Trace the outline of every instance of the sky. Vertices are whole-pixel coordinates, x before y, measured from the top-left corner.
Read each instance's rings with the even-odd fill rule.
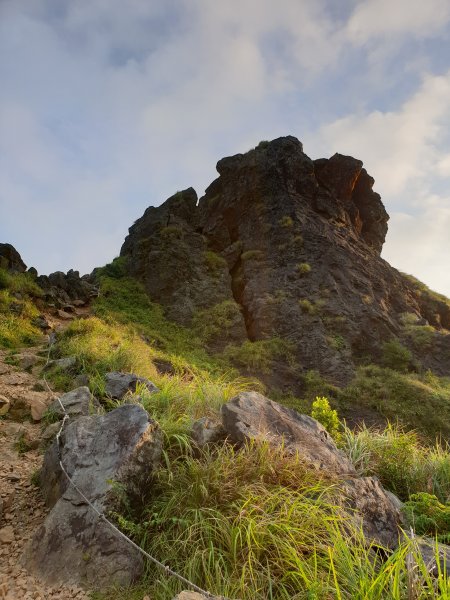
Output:
[[[382,256],[398,269],[414,275],[436,290],[450,296],[450,0],[439,0],[203,0],[0,0],[0,241],[14,244],[27,264],[42,273],[73,268],[87,273],[118,255],[129,226],[151,205],[158,205],[175,192],[193,185],[200,197],[216,175],[215,164],[221,157],[249,150],[261,141],[292,134],[300,139],[310,158],[328,157],[338,152],[362,159],[390,215],[389,230]]]

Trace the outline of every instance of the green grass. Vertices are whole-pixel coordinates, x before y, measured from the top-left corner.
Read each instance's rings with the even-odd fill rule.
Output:
[[[388,368],[372,365],[359,368],[353,381],[345,389],[337,391],[339,405],[351,409],[352,407],[369,409],[391,421],[398,421],[408,429],[416,429],[433,441],[438,435],[450,440],[450,380],[446,378],[440,378],[432,374],[402,373]]]
[[[440,501],[445,502],[450,499],[450,449],[446,446],[441,445],[429,446],[422,444],[417,433],[413,431],[405,431],[397,426],[389,425],[383,430],[378,431],[364,427],[355,431],[345,428],[342,437],[341,446],[350,458],[358,471],[362,475],[376,475],[385,487],[399,496],[402,500],[406,500],[413,494],[426,491],[437,496]]]
[[[41,336],[41,332],[33,323],[39,312],[34,303],[34,299],[42,295],[42,291],[27,274],[19,274],[11,275],[0,268],[0,348],[15,349],[37,343]]]
[[[294,362],[293,345],[289,341],[279,338],[271,338],[271,339],[252,341],[246,340],[240,345],[235,345],[231,344],[226,347],[223,354],[226,359],[236,366],[249,372],[256,371],[256,372],[269,373],[277,360],[285,360],[294,368]]]

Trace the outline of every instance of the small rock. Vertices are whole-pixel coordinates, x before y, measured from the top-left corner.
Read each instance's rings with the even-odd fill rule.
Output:
[[[226,437],[226,433],[221,423],[216,422],[207,417],[204,417],[194,422],[191,434],[194,441],[201,447],[210,443],[216,443],[225,438]]]
[[[8,544],[13,543],[15,539],[13,527],[9,525],[0,529],[0,543],[3,544]]]
[[[106,374],[106,383],[105,390],[108,396],[114,399],[121,399],[129,392],[135,393],[138,385],[139,384],[143,384],[149,392],[155,392],[160,391],[152,382],[145,378],[136,376],[135,374],[116,372],[111,372]]]
[[[88,387],[82,386],[71,391],[63,395],[58,399],[51,403],[48,408],[48,412],[56,415],[62,418],[65,412],[71,417],[87,416],[92,412],[97,411],[99,407],[98,403],[92,396]],[[64,408],[61,407],[61,403]]]
[[[71,320],[74,318],[73,315],[61,309],[58,309],[57,312],[57,316],[62,319],[65,320]]]
[[[50,368],[57,368],[61,370],[69,370],[75,367],[77,361],[76,357],[70,356],[72,357],[67,357],[59,359],[49,361],[44,369],[46,370]]]
[[[4,396],[0,394],[0,416],[5,415],[7,414],[10,408],[10,400]]]

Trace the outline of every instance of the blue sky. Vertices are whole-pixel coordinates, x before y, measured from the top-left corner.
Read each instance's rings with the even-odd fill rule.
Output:
[[[383,256],[396,267],[417,276],[430,286],[450,296],[450,22],[449,0],[268,0],[126,0],[0,0],[0,240],[15,244],[26,262],[44,272],[77,268],[84,273],[116,256],[129,226],[150,205],[158,205],[174,192],[192,185],[200,195],[216,175],[215,164],[221,157],[250,149],[260,141],[290,134],[303,141],[305,152],[314,159],[340,152],[362,159],[392,218]]]

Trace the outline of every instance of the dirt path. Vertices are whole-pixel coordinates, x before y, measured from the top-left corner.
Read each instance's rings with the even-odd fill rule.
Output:
[[[48,512],[42,500],[39,490],[33,483],[33,477],[42,464],[43,455],[39,448],[43,427],[36,419],[54,398],[54,393],[49,392],[39,377],[40,367],[45,360],[40,354],[45,354],[45,346],[24,350],[20,362],[24,365],[35,362],[35,366],[29,366],[27,371],[8,364],[7,353],[0,350],[0,401],[2,396],[12,402],[8,414],[0,418],[0,600],[45,600],[49,599],[70,600],[86,600],[90,597],[86,592],[74,587],[49,587],[27,573],[20,565],[20,558],[27,542],[34,532],[43,522]]]

